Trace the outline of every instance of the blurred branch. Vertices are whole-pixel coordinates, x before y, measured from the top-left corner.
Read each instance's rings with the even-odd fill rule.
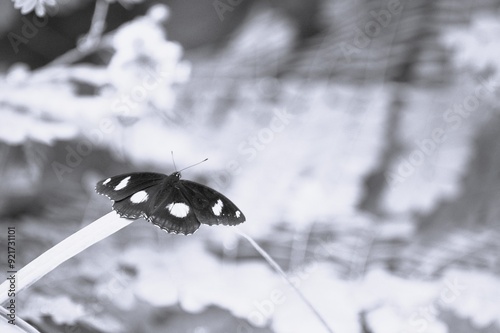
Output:
[[[96,5],[88,34],[79,41],[76,48],[69,51],[49,63],[46,67],[63,65],[72,63],[98,50],[102,45],[102,36],[104,32],[106,24],[106,18],[109,6],[108,2],[104,0],[97,0]]]
[[[90,29],[85,41],[85,43],[92,45],[95,43],[99,42],[100,39],[104,31],[105,27],[105,21],[109,6],[108,2],[104,0],[97,0],[96,5],[92,20]]]

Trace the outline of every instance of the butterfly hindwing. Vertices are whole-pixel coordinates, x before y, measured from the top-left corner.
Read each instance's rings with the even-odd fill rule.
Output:
[[[95,190],[99,194],[105,195],[112,200],[117,201],[122,200],[129,196],[130,196],[139,191],[161,183],[166,177],[166,175],[158,173],[129,173],[108,178],[97,183]]]
[[[179,188],[183,195],[187,198],[197,217],[199,222],[208,225],[216,225],[220,224],[227,225],[236,225],[245,221],[245,217],[235,204],[222,194],[208,187],[198,183],[186,180],[181,180]]]
[[[161,188],[161,184],[157,184],[135,192],[131,195],[120,200],[114,201],[113,205],[113,209],[122,217],[133,219],[136,219],[142,217],[148,217],[158,193]]]
[[[147,216],[148,221],[168,232],[186,234],[192,234],[200,227],[200,223],[191,204],[178,188],[174,187],[167,187],[160,190],[157,196],[157,200],[153,206],[151,206]]]

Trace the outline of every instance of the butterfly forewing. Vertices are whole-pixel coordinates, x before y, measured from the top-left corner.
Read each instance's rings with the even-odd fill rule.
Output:
[[[132,195],[137,192],[161,183],[166,177],[166,175],[157,173],[129,173],[108,178],[97,183],[96,188],[96,192],[106,196],[112,200],[117,201],[125,199],[127,197]]]

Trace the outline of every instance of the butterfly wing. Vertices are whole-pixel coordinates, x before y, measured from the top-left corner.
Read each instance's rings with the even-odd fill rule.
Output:
[[[187,235],[195,232],[200,226],[200,222],[198,219],[196,214],[189,201],[176,186],[163,186],[156,195],[157,200],[149,209],[147,213],[147,220],[164,230],[170,233],[183,234]]]
[[[98,194],[104,195],[114,201],[120,201],[134,194],[139,191],[144,190],[152,186],[160,184],[167,176],[159,173],[144,173],[131,173],[123,174],[108,178],[97,183],[95,189]]]
[[[105,196],[114,201],[113,208],[121,217],[132,219],[136,219],[142,217],[147,217],[147,213],[156,194],[159,192],[162,182],[166,177],[166,175],[155,173],[128,173],[108,178],[97,183],[96,188],[96,192]]]
[[[245,217],[238,207],[222,194],[213,189],[198,183],[186,180],[180,180],[179,190],[189,203],[199,222],[208,225],[216,225],[220,224],[227,225],[236,225],[245,221]]]
[[[114,201],[113,208],[121,217],[132,219],[143,217],[155,225],[168,232],[186,234],[192,234],[200,227],[201,223],[209,225],[236,225],[245,221],[244,215],[230,200],[220,193],[206,186],[188,180],[179,180],[180,174],[176,173],[169,176],[157,173],[128,173],[105,179],[97,183],[95,192],[106,196]]]

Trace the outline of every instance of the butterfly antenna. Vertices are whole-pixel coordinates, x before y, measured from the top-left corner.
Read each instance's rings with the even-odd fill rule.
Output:
[[[177,172],[177,169],[174,158],[174,154],[172,150],[171,152],[171,156],[175,171],[176,170]]]
[[[202,163],[208,160],[208,158],[205,158],[205,159],[199,162],[184,168],[178,171],[180,172],[189,168],[193,167]]]

